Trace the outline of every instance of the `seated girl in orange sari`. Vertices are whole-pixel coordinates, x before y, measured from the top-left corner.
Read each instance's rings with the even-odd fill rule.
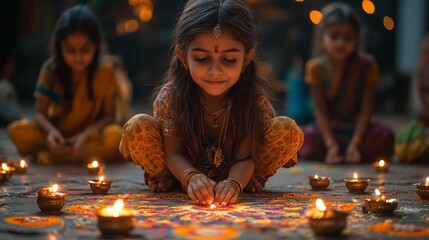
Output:
[[[123,159],[119,153],[118,147],[121,137],[121,127],[118,123],[123,123],[126,119],[129,99],[118,96],[130,96],[128,80],[124,73],[109,59],[100,57],[101,35],[96,19],[87,7],[78,5],[66,11],[57,23],[53,38],[53,56],[44,63],[37,82],[35,92],[36,102],[35,106],[36,110],[34,122],[27,119],[15,121],[8,126],[8,133],[11,139],[15,144],[20,155],[24,157],[29,155],[34,157],[39,164],[51,164],[57,162],[88,162],[95,158],[101,161],[117,161]],[[120,106],[122,116],[117,116],[116,105]],[[122,103],[117,102],[122,98]]]

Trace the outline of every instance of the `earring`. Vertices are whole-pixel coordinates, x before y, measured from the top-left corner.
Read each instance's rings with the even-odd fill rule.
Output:
[[[188,66],[184,64],[183,63],[183,68],[186,70],[188,70]]]

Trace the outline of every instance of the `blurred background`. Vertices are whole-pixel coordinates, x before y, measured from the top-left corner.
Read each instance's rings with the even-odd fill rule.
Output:
[[[48,0],[0,0],[0,63],[2,78],[9,79],[16,89],[20,102],[26,104],[33,104],[33,91],[41,65],[49,56],[51,34],[57,19],[68,8],[79,3],[89,5],[100,21],[109,52],[122,58],[123,64],[132,82],[134,91],[133,104],[135,111],[147,108],[151,91],[166,69],[169,61],[171,33],[178,13],[185,1],[181,0]],[[420,41],[429,30],[429,0],[343,0],[353,6],[360,16],[364,27],[363,36],[364,50],[376,56],[382,76],[375,101],[376,114],[413,114],[418,107],[413,95],[412,86],[419,54]],[[245,0],[255,13],[259,45],[257,51],[257,58],[264,63],[264,72],[274,83],[278,98],[276,108],[279,114],[293,114],[294,109],[288,109],[288,102],[299,99],[305,94],[306,88],[302,81],[305,63],[311,56],[313,28],[320,18],[320,9],[333,0]]]

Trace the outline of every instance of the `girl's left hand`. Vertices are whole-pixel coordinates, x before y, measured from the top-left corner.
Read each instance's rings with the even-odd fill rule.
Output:
[[[88,133],[85,131],[82,132],[76,135],[69,139],[68,140],[69,144],[71,144],[75,153],[80,153],[82,150],[84,144],[87,140],[89,137]]]
[[[362,157],[357,145],[354,143],[350,143],[347,149],[346,156],[346,162],[349,163],[359,163],[362,161]]]
[[[238,199],[240,193],[238,192],[230,182],[222,181],[216,185],[216,186],[214,190],[215,196],[214,198],[215,202],[219,203],[220,206],[226,206],[226,205],[235,203]]]

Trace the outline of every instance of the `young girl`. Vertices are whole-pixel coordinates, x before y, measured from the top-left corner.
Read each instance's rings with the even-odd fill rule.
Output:
[[[274,117],[274,111],[270,101],[268,83],[255,74],[255,44],[251,13],[242,0],[190,0],[186,4],[178,20],[173,33],[174,53],[162,85],[157,92],[154,104],[154,117],[143,114],[136,115],[128,121],[124,127],[120,150],[125,156],[141,166],[145,172],[145,181],[153,192],[166,191],[179,181],[190,197],[196,204],[209,204],[213,203],[224,205],[235,203],[243,189],[253,192],[261,190],[268,178],[274,174],[281,166],[290,167],[297,163],[297,151],[303,143],[303,133],[293,120],[286,117]]]
[[[408,163],[429,163],[429,33],[423,40],[421,46],[420,58],[418,67],[416,91],[419,98],[422,112],[419,118],[407,124],[398,131],[396,142],[395,151],[398,158],[401,162]]]
[[[323,20],[316,26],[315,37],[315,45],[316,57],[307,62],[305,80],[309,84],[315,110],[316,123],[304,128],[305,141],[299,153],[300,157],[307,159],[320,160],[324,159],[326,163],[338,163],[345,162],[349,163],[370,162],[381,159],[389,160],[393,156],[394,134],[391,128],[385,125],[371,121],[373,106],[373,97],[379,77],[377,65],[372,56],[359,52],[360,24],[356,14],[348,5],[340,3],[331,3],[322,10]]]
[[[25,119],[11,123],[8,127],[8,134],[15,144],[21,156],[33,155],[39,163],[46,164],[57,162],[86,162],[95,159],[102,161],[118,161],[123,159],[118,150],[119,143],[121,138],[121,127],[115,122],[116,104],[122,109],[128,109],[127,102],[117,103],[118,97],[125,92],[130,93],[126,76],[115,65],[110,59],[101,58],[101,36],[98,23],[89,8],[85,6],[79,5],[66,11],[58,21],[53,36],[53,55],[43,66],[38,79],[35,90],[36,104],[35,122]],[[124,118],[128,117],[123,115],[117,118]]]

